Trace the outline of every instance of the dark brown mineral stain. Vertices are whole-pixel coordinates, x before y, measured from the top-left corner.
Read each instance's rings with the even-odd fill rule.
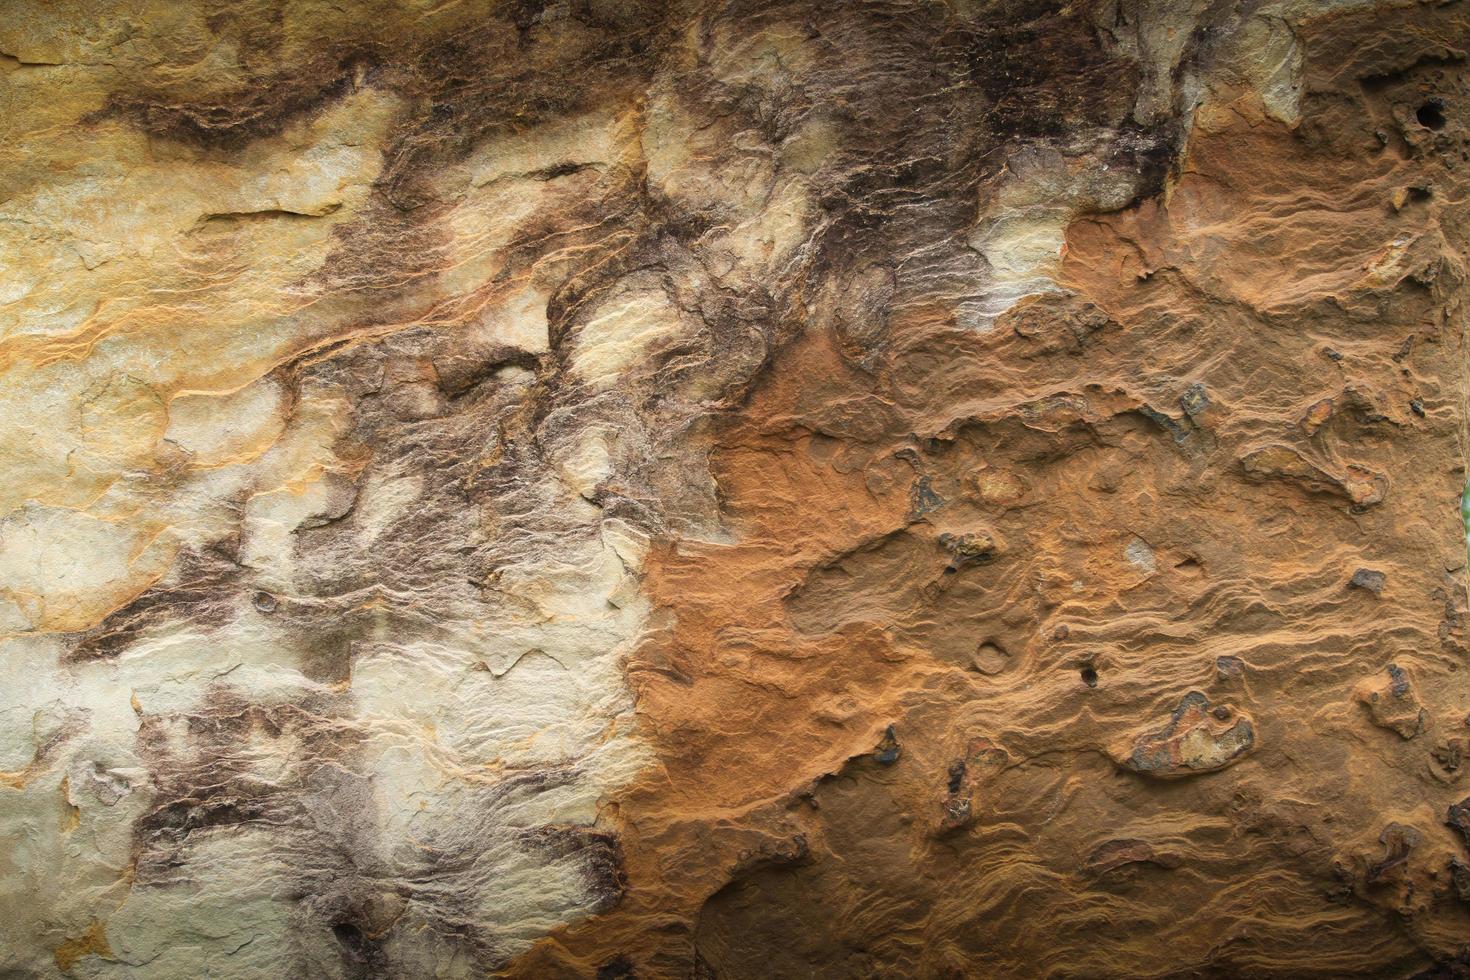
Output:
[[[70,663],[79,664],[114,657],[146,636],[150,628],[186,623],[207,633],[229,624],[238,613],[240,604],[240,582],[244,572],[233,556],[235,542],[223,542],[219,546],[201,551],[187,550],[180,554],[166,578],[102,620],[97,626],[77,635],[65,659]]]
[[[320,53],[291,70],[277,70],[206,98],[172,97],[165,92],[142,92],[132,89],[112,94],[106,106],[84,122],[91,123],[117,118],[152,136],[218,152],[237,151],[251,141],[275,135],[291,123],[338,100],[371,77],[374,67],[382,61],[384,49],[366,45],[352,49]]]
[[[980,90],[988,104],[983,117],[986,128],[1004,140],[1020,140],[1062,136],[1090,125],[1118,125],[1128,114],[1138,80],[1136,64],[1107,50],[1088,5],[1048,0],[1021,0],[997,5],[955,33],[962,39],[964,78]]]
[[[536,849],[553,857],[575,856],[581,869],[590,908],[595,913],[604,913],[616,907],[629,885],[620,843],[616,834],[586,827],[568,826],[542,826],[529,833],[528,842]]]

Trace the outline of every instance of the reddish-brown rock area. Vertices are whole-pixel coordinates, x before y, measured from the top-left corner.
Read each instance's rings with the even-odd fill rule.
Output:
[[[1470,977],[1470,690],[1465,533],[1458,512],[1467,448],[1466,250],[1470,245],[1470,3],[1364,0],[0,0],[0,976],[95,978],[1249,978]]]

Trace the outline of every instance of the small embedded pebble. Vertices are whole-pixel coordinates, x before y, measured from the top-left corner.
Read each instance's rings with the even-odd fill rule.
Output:
[[[890,765],[897,761],[901,753],[901,748],[896,738],[894,726],[888,725],[883,737],[875,748],[874,757],[877,762],[884,765]]]
[[[1386,574],[1380,571],[1364,568],[1359,568],[1353,574],[1349,584],[1353,587],[1363,589],[1377,594],[1381,593],[1386,583]]]

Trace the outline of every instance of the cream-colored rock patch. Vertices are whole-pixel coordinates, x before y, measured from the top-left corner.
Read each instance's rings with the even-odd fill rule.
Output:
[[[610,386],[627,371],[639,364],[657,344],[685,335],[687,329],[679,312],[667,294],[662,289],[642,288],[615,294],[596,307],[577,331],[571,363],[578,376],[595,386],[602,387]]]
[[[168,404],[168,426],[162,437],[167,446],[184,454],[190,466],[210,467],[233,463],[248,463],[269,448],[284,430],[288,396],[277,381],[264,379],[237,391],[219,394],[186,392],[176,395]]]
[[[0,593],[22,611],[28,628],[54,630],[83,628],[129,598],[139,582],[150,581],[162,573],[173,555],[166,545],[158,542],[159,530],[139,521],[126,523],[104,520],[70,509],[32,505],[7,515],[0,523]]]

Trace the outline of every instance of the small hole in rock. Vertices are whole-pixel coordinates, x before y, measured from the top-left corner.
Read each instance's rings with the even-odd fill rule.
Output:
[[[1440,130],[1445,126],[1446,120],[1443,109],[1443,103],[1435,98],[1426,102],[1417,109],[1415,114],[1418,122],[1423,126],[1432,130]]]
[[[349,922],[339,922],[332,925],[332,932],[345,953],[354,961],[363,962],[367,960],[366,953],[369,941],[357,926]]]
[[[1098,680],[1098,674],[1095,668],[1091,666],[1086,666],[1081,669],[1080,676],[1083,682],[1089,687],[1096,687]]]

